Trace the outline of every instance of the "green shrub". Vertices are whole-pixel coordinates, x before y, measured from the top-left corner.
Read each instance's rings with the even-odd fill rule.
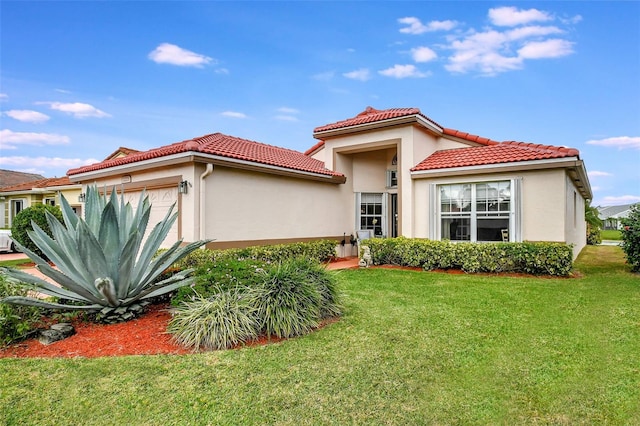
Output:
[[[38,203],[19,212],[12,221],[11,235],[14,240],[20,244],[46,260],[49,260],[36,244],[32,240],[28,234],[28,231],[33,231],[32,222],[35,222],[49,237],[53,236],[52,232],[47,221],[45,211],[51,213],[59,222],[63,222],[63,216],[59,207]]]
[[[228,259],[243,260],[247,259],[269,263],[280,262],[297,257],[303,257],[316,260],[320,262],[324,262],[329,260],[335,256],[336,241],[330,240],[319,240],[311,242],[275,245],[255,246],[239,249],[213,250],[200,250],[192,253],[180,261],[175,266],[181,268],[196,268],[204,264],[212,262],[216,262],[222,259]]]
[[[253,293],[234,289],[221,289],[215,294],[206,298],[199,296],[192,301],[182,302],[175,312],[166,330],[173,335],[173,339],[180,344],[195,350],[202,349],[227,349],[254,339],[258,336],[259,328],[258,319],[256,315],[255,303],[251,299]]]
[[[552,275],[565,276],[571,273],[573,255],[571,246],[563,243],[456,243],[449,241],[434,241],[423,239],[412,239],[401,237],[392,239],[369,239],[366,244],[370,247],[373,263],[377,265],[391,263],[404,266],[421,267],[426,270],[441,269],[460,269],[468,273],[483,272],[495,273],[504,272],[526,273],[538,275]]]
[[[627,261],[632,266],[632,271],[636,272],[640,271],[640,203],[631,206],[629,216],[620,220],[623,226],[622,233],[622,248],[625,253]]]
[[[194,274],[196,280],[191,285],[179,288],[176,292],[171,301],[172,305],[176,306],[185,301],[194,300],[199,297],[206,298],[214,295],[222,290],[230,290],[237,287],[241,288],[254,287],[262,281],[262,277],[259,273],[269,266],[266,262],[247,259],[245,260],[238,260],[232,257],[224,257],[220,257],[215,261],[206,260],[198,266]]]
[[[592,225],[588,223],[587,224],[587,244],[590,245],[597,245],[601,243],[602,242],[601,229]]]
[[[261,333],[267,336],[290,337],[305,334],[317,327],[322,319],[339,316],[342,312],[341,298],[334,272],[329,271],[317,261],[304,258],[295,258],[272,264],[251,260],[236,260],[218,258],[218,262],[202,265],[195,274],[200,274],[192,289],[181,288],[172,303],[178,304],[177,311],[168,328],[178,342],[190,348],[221,349],[231,347],[254,338]],[[252,323],[255,329],[250,329]]]
[[[0,303],[0,347],[25,337],[31,331],[35,330],[36,326],[42,317],[42,309],[37,307],[14,305],[4,303]],[[0,299],[9,296],[27,296],[28,290],[22,287],[12,284],[5,276],[0,275]]]

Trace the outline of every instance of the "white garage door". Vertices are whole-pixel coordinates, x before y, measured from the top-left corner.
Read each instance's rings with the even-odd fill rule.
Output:
[[[162,221],[171,205],[176,204],[173,212],[177,212],[177,207],[178,191],[177,186],[172,186],[167,188],[148,190],[146,192],[152,207],[145,237],[149,234],[156,224]],[[163,243],[160,248],[168,248],[178,240],[178,219],[174,223]],[[125,194],[125,202],[130,202],[133,208],[136,209],[140,197],[141,191],[129,192]]]

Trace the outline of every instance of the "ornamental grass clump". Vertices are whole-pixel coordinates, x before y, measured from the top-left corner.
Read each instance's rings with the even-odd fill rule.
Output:
[[[99,318],[113,321],[131,319],[140,309],[141,303],[192,283],[191,270],[181,271],[163,280],[156,279],[173,264],[208,241],[199,241],[180,247],[183,241],[178,241],[169,248],[156,256],[157,251],[177,218],[173,205],[162,221],[158,223],[144,240],[152,206],[144,190],[135,211],[129,202],[125,204],[123,193],[119,199],[115,186],[108,197],[106,187],[102,195],[95,185],[87,188],[84,220],[75,214],[65,198],[60,196],[64,225],[50,213],[46,212],[47,221],[52,233],[52,238],[35,223],[28,235],[45,256],[53,262],[55,268],[31,250],[20,244],[15,244],[36,264],[39,271],[59,284],[55,285],[42,279],[15,269],[1,269],[3,273],[15,282],[46,296],[50,296],[70,303],[59,303],[34,297],[12,296],[2,299],[3,303],[69,310],[88,310],[99,311]]]
[[[192,301],[184,301],[176,308],[168,326],[167,331],[172,334],[175,341],[184,346],[195,350],[204,349],[227,349],[257,338],[259,330],[259,324],[254,305],[251,292],[238,289],[222,289],[218,293],[206,298],[199,296]]]
[[[319,289],[315,281],[309,279],[309,275],[305,265],[308,262],[295,259],[283,262],[265,271],[263,283],[255,289],[256,293],[256,302],[257,312],[261,322],[262,331],[268,336],[276,336],[280,338],[286,338],[306,334],[319,325],[322,297]]]

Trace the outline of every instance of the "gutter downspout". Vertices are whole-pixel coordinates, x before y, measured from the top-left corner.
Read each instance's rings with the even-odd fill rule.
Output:
[[[214,166],[209,162],[206,166],[206,170],[200,175],[200,191],[199,198],[200,210],[199,214],[200,228],[200,240],[206,240],[206,229],[205,220],[206,215],[205,212],[205,205],[206,184],[205,179],[213,173]]]

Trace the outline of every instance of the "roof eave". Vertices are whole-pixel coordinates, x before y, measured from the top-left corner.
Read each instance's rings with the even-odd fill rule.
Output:
[[[222,165],[230,167],[290,176],[334,183],[342,183],[346,182],[346,178],[342,176],[310,172],[232,158],[207,154],[195,151],[188,151],[181,153],[150,159],[140,161],[77,174],[69,175],[70,179],[75,182],[84,182],[96,179],[108,177],[115,175],[125,174],[171,165],[193,162],[201,162]]]

